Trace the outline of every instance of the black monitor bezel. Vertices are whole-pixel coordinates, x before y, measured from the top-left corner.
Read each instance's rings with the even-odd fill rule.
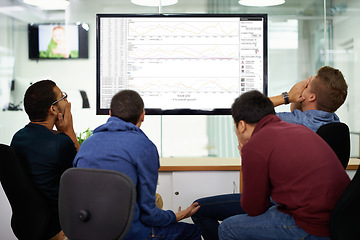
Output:
[[[264,38],[263,47],[264,52],[263,71],[264,74],[263,79],[263,92],[266,96],[268,92],[268,23],[268,19],[267,14],[97,14],[96,17],[96,115],[109,115],[109,109],[100,108],[100,18],[129,17],[144,17],[155,18],[162,17],[166,18],[177,17],[193,18],[202,17],[202,18],[209,17],[223,17],[260,18],[264,19],[263,24],[263,40]],[[231,115],[231,105],[229,108],[223,109],[224,108],[218,109],[207,110],[195,109],[174,109],[166,110],[159,108],[145,108],[146,114],[149,115]]]
[[[34,60],[61,60],[88,59],[89,57],[89,42],[88,40],[89,36],[88,30],[84,29],[82,26],[83,23],[29,23],[28,26],[28,55],[29,59]],[[40,25],[62,25],[60,26],[69,25],[78,26],[78,27],[79,57],[77,58],[40,58],[39,55],[39,34],[38,30]]]

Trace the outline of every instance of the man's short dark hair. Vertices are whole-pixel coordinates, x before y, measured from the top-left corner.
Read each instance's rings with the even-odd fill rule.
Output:
[[[133,123],[135,126],[138,122],[140,117],[144,110],[144,105],[143,101],[141,97],[136,91],[130,90],[123,90],[119,92],[112,98],[110,108],[111,112],[111,116],[114,116],[119,118],[127,122]]]
[[[347,84],[340,70],[328,66],[324,66],[319,69],[315,78],[311,84],[311,91],[316,94],[317,102],[317,109],[328,112],[335,112],[344,102],[347,96],[347,92],[348,88]]]
[[[44,121],[48,118],[49,109],[54,101],[58,100],[56,94],[54,91],[54,87],[56,86],[55,82],[48,80],[42,80],[33,84],[26,90],[24,98],[24,107],[26,112],[29,117],[30,121],[39,122]]]
[[[236,126],[238,126],[239,122],[242,120],[250,124],[254,123],[258,123],[262,118],[270,114],[275,114],[274,106],[270,99],[266,96],[258,91],[254,90],[245,93],[241,95],[236,99],[231,108],[232,112],[232,116],[234,120]]]

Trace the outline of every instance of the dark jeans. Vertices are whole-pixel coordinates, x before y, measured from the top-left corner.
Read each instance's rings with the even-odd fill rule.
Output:
[[[199,228],[197,225],[185,223],[183,222],[176,222],[178,223],[173,223],[167,226],[161,227],[153,227],[152,230],[151,236],[150,236],[145,240],[201,240],[201,233]]]
[[[241,206],[240,199],[241,194],[226,194],[210,197],[202,198],[195,201],[199,203],[200,207],[199,209],[192,217],[193,222],[200,227],[203,236],[205,240],[219,240],[218,233],[219,221],[223,221],[227,218],[240,214],[244,214],[245,213]],[[272,202],[269,207],[274,205]]]
[[[262,214],[254,217],[249,216],[246,214],[242,214],[231,217],[224,220],[219,227],[219,240],[248,240],[250,239],[255,240],[298,240],[302,239],[307,240],[330,240],[330,237],[322,237],[311,235],[306,232],[299,227],[297,225],[291,215],[280,212],[275,205]]]
[[[222,221],[229,217],[240,214],[243,214],[244,212],[241,206],[240,199],[241,194],[229,194],[225,195],[221,195],[210,197],[202,198],[195,201],[199,203],[200,207],[198,211],[191,217],[194,223],[200,227],[203,236],[205,240],[218,240],[218,233],[219,221]]]

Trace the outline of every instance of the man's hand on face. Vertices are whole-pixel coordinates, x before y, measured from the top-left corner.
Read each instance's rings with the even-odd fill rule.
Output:
[[[309,77],[309,78],[299,82],[294,85],[291,89],[288,94],[289,96],[289,100],[291,103],[298,102],[303,102],[304,100],[304,96],[303,98],[302,94],[304,90],[308,85],[312,77]]]
[[[77,150],[79,150],[80,146],[77,140],[77,139],[73,126],[73,121],[71,111],[71,103],[67,103],[64,110],[64,114],[60,113],[58,113],[57,118],[57,120],[55,124],[58,131],[60,131],[66,134],[71,138],[74,143]]]
[[[67,103],[64,110],[64,113],[58,113],[57,118],[57,120],[55,124],[58,131],[65,132],[70,131],[68,130],[73,130],[73,123],[71,111],[71,103]]]

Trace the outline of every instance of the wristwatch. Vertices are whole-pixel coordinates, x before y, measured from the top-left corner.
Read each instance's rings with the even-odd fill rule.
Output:
[[[289,104],[290,103],[289,98],[288,92],[284,92],[283,91],[282,96],[285,102],[285,104]]]

